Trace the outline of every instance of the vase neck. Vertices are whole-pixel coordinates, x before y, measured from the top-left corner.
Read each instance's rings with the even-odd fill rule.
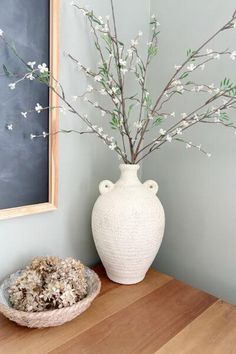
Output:
[[[139,165],[130,165],[122,164],[119,166],[121,173],[121,175],[119,181],[116,183],[124,185],[130,185],[141,184],[141,183],[137,175],[137,173],[140,167]]]

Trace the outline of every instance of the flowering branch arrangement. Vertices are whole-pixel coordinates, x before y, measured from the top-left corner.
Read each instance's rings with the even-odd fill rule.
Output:
[[[84,15],[87,19],[99,59],[97,67],[93,70],[87,67],[70,53],[64,53],[68,58],[88,78],[88,85],[86,91],[79,95],[67,97],[60,82],[53,77],[45,63],[37,65],[35,61],[26,61],[17,54],[16,50],[8,40],[4,33],[0,29],[0,37],[26,67],[26,73],[15,81],[9,84],[9,88],[13,90],[24,80],[37,80],[46,85],[58,95],[63,105],[56,107],[44,107],[38,103],[33,110],[20,113],[24,118],[28,117],[32,111],[40,112],[50,109],[58,109],[63,113],[70,112],[80,119],[86,127],[84,131],[70,130],[59,130],[63,133],[94,134],[110,149],[115,151],[125,164],[135,164],[140,162],[155,151],[160,149],[164,144],[175,141],[185,144],[186,148],[195,148],[210,158],[211,154],[203,149],[201,145],[194,144],[184,137],[187,130],[197,124],[216,124],[236,129],[229,116],[229,112],[236,107],[236,86],[230,79],[224,78],[217,87],[213,84],[197,83],[191,79],[191,75],[198,70],[204,70],[209,63],[226,55],[232,60],[236,60],[236,51],[226,50],[213,50],[208,47],[211,41],[224,31],[236,28],[236,11],[220,29],[196,49],[187,49],[187,57],[181,65],[176,65],[173,74],[158,97],[154,99],[147,87],[147,76],[150,64],[158,52],[159,23],[155,15],[150,16],[150,39],[147,45],[147,53],[144,59],[140,54],[139,43],[143,34],[141,30],[127,47],[118,37],[113,0],[110,0],[112,16],[101,17],[96,15],[93,11],[83,7],[75,0],[70,4]],[[202,92],[210,95],[205,100],[191,112],[183,113],[179,116],[174,112],[166,112],[165,107],[176,95],[182,96],[188,92],[197,93]],[[84,101],[100,114],[104,119],[104,127],[109,122],[110,127],[114,132],[115,137],[111,136],[89,118],[87,114],[82,114],[79,107],[79,100]],[[126,84],[134,80],[136,84],[135,92],[130,93]],[[45,138],[49,135],[48,131],[41,134],[31,134],[31,139],[40,138]],[[5,75],[11,76],[9,70],[4,66]],[[8,124],[7,129],[12,130],[14,125]],[[163,129],[162,123],[168,124],[168,128]],[[155,137],[149,138],[152,130]]]

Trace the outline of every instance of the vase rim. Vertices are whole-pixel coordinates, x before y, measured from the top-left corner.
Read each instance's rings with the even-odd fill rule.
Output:
[[[120,164],[119,167],[121,170],[138,170],[140,167],[140,165],[138,164]]]

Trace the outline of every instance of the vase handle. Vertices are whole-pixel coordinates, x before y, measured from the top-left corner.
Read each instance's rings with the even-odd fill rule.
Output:
[[[157,193],[159,188],[157,183],[155,181],[151,180],[148,180],[144,182],[144,186],[154,194],[156,194]]]
[[[111,181],[107,180],[102,181],[99,185],[99,190],[101,195],[105,194],[112,190],[114,186],[114,185]]]

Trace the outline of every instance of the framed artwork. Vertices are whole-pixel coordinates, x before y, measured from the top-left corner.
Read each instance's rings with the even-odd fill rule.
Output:
[[[0,77],[0,207],[0,219],[4,219],[14,217],[53,210],[57,208],[58,181],[58,134],[54,134],[58,129],[58,109],[45,109],[39,115],[34,108],[38,102],[44,107],[58,107],[58,99],[55,93],[45,85],[36,81],[25,80],[20,83],[14,91],[9,89],[9,82],[12,82],[12,78],[3,74],[7,67],[15,77],[23,71],[23,64],[9,50],[2,42],[0,46],[0,63],[2,70]],[[59,0],[1,0],[0,21],[1,27],[8,40],[14,41],[14,49],[27,61],[37,61],[37,64],[46,63],[54,78],[58,79],[59,55]],[[48,139],[31,139],[31,134],[38,133],[45,131],[50,133]],[[24,117],[21,112],[33,110],[30,116]]]

